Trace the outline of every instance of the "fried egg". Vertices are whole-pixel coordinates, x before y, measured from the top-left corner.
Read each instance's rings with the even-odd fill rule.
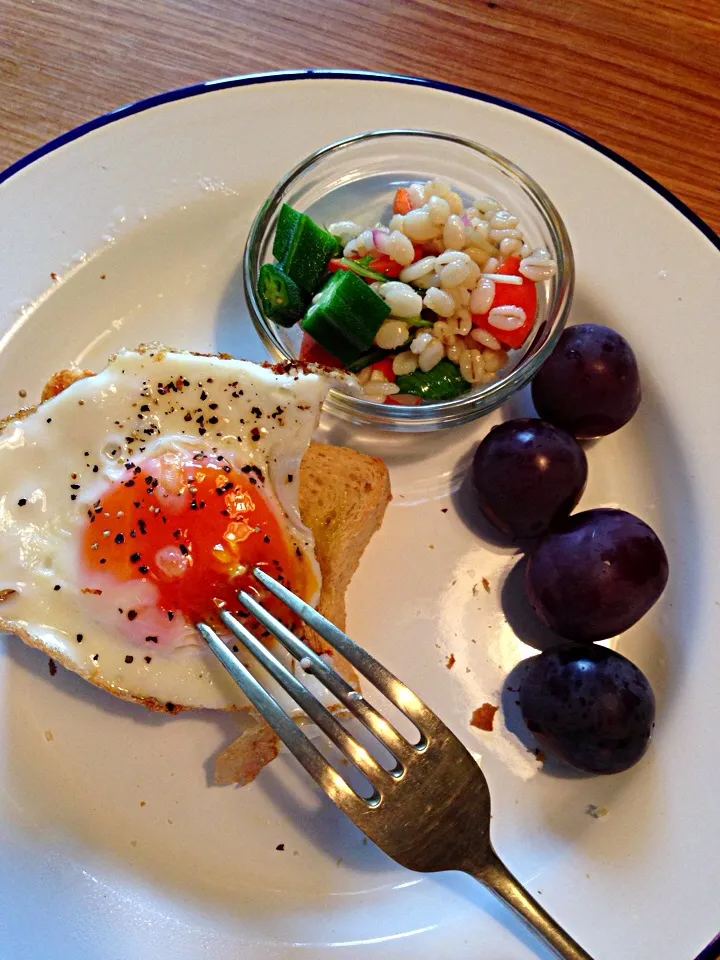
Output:
[[[301,522],[298,506],[299,465],[314,431],[329,383],[323,373],[145,347],[118,353],[100,374],[78,380],[28,414],[6,422],[0,442],[0,625],[97,685],[121,697],[156,707],[240,708],[248,704],[194,629],[198,621],[215,624],[223,608],[247,619],[249,629],[260,630],[237,603],[238,590],[259,591],[251,569],[260,566],[310,603],[316,602],[321,585],[311,532]],[[290,614],[273,597],[260,591],[262,603],[292,628]]]

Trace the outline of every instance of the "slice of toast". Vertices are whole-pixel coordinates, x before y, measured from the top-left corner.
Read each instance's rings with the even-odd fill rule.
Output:
[[[345,625],[345,594],[351,578],[372,535],[379,527],[391,497],[388,471],[383,461],[344,447],[338,447],[312,442],[303,458],[300,471],[299,502],[302,520],[313,533],[322,579],[318,610],[343,630]],[[52,376],[43,390],[41,402],[55,396],[79,379],[93,375],[91,371],[61,370]],[[334,653],[334,666],[353,686],[357,686],[357,678],[349,663]],[[304,637],[310,646],[319,653],[330,653],[330,649],[314,631],[306,629]],[[167,711],[167,705],[154,700],[126,697],[154,710]],[[0,421],[0,431],[10,422],[28,415],[36,408],[28,408]],[[37,638],[21,634],[23,641],[42,649],[42,644]],[[0,629],[13,632],[13,626],[0,616]]]

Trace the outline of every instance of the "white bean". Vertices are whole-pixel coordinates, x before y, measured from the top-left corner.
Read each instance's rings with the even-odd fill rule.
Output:
[[[419,356],[426,347],[434,338],[432,333],[427,330],[424,330],[416,335],[410,346],[410,351]]]
[[[461,353],[464,348],[463,344],[455,338],[455,342],[446,346],[446,354],[447,358],[457,365],[459,362],[459,358]]]
[[[519,220],[517,216],[506,210],[497,210],[492,216],[489,222],[491,228],[513,228],[517,227]]]
[[[344,246],[357,237],[362,231],[362,227],[352,221],[347,220],[333,223],[329,225],[328,232],[339,239],[340,243]]]
[[[437,180],[429,180],[424,186],[425,201],[427,202],[434,195],[446,199],[452,190],[449,184],[443,181]]]
[[[432,287],[426,293],[424,299],[424,305],[442,317],[450,317],[455,311],[456,306],[453,298],[447,291]]]
[[[501,350],[501,344],[492,334],[485,330],[480,328],[476,328],[471,331],[470,336],[474,341],[491,350]]]
[[[468,243],[472,243],[486,241],[488,237],[489,225],[488,221],[477,217],[470,217],[470,224],[465,226]]]
[[[486,262],[483,268],[483,272],[487,274],[496,273],[499,266],[499,259],[495,257],[490,257]]]
[[[519,272],[525,277],[535,282],[541,282],[549,279],[556,274],[557,265],[554,260],[538,259],[534,254],[521,260],[519,268]]]
[[[399,388],[396,384],[385,381],[375,381],[371,380],[364,386],[364,393],[368,398],[377,397],[382,397],[394,394],[399,392]]]
[[[464,207],[463,202],[459,195],[456,192],[452,191],[446,198],[451,210],[452,214],[459,215],[463,213]]]
[[[445,351],[442,343],[438,340],[434,338],[425,348],[419,356],[419,367],[423,372],[427,372],[435,367],[439,361],[443,358]]]
[[[522,245],[521,239],[508,237],[501,240],[500,245],[500,253],[505,257],[511,256],[519,252]]]
[[[548,260],[553,258],[550,252],[545,248],[537,248],[533,250],[533,256],[538,259]]]
[[[477,265],[482,268],[488,259],[488,251],[478,246],[473,245],[465,248],[464,253]]]
[[[489,373],[494,373],[503,368],[507,360],[507,354],[503,351],[494,351],[491,349],[485,349],[482,353],[482,357],[485,370]]]
[[[485,369],[480,350],[476,349],[468,349],[461,351],[459,359],[460,373],[467,382],[474,383],[484,382],[485,378]]]
[[[453,214],[448,218],[443,230],[443,238],[446,248],[450,248],[459,250],[466,244],[465,225],[460,216]]]
[[[405,322],[397,320],[389,320],[384,322],[376,333],[374,341],[376,345],[382,349],[389,350],[395,349],[403,344],[407,341],[409,334],[409,330],[408,326]]]
[[[472,328],[472,322],[469,310],[463,307],[458,310],[455,320],[458,335],[463,337],[469,334]]]
[[[491,228],[488,235],[489,239],[499,244],[504,239],[509,238],[520,239],[522,243],[522,231],[515,229],[493,229]]]
[[[460,260],[453,260],[441,269],[440,273],[441,285],[444,289],[449,289],[454,288],[463,283],[468,276],[470,269],[467,263]]]
[[[470,302],[470,292],[465,285],[459,285],[452,288],[448,291],[452,296],[457,310],[463,308],[468,307]]]
[[[438,226],[444,226],[450,216],[451,212],[450,207],[447,201],[441,197],[437,196],[431,196],[427,203],[427,207],[430,218],[433,223]]]
[[[525,241],[522,245],[520,252],[520,256],[523,258],[529,257],[532,252],[532,249]]]
[[[404,218],[403,231],[405,235],[415,242],[423,242],[429,240],[438,235],[441,229],[431,222],[430,216],[426,207],[422,207],[415,210],[411,210]]]
[[[424,185],[420,183],[412,183],[408,189],[408,193],[411,205],[413,209],[421,207],[425,203],[424,190]]]
[[[361,232],[356,239],[350,241],[344,248],[344,256],[349,257],[356,253],[361,257],[366,255],[374,249],[373,231],[368,229]]]
[[[400,231],[394,230],[389,235],[384,244],[384,252],[396,262],[403,266],[407,266],[412,263],[415,254],[412,242]]]
[[[472,207],[484,214],[485,214],[491,211],[495,211],[500,209],[500,204],[496,199],[488,196],[484,196],[477,199],[472,203]]]
[[[397,376],[413,373],[417,369],[418,363],[417,357],[412,351],[408,350],[396,355],[393,360],[393,373]]]
[[[369,382],[373,371],[371,367],[367,366],[358,372],[356,376],[358,382],[362,387]]]
[[[444,320],[436,321],[433,326],[433,333],[435,337],[447,346],[455,343],[457,332],[457,325],[451,317],[448,321]]]
[[[400,273],[399,278],[403,283],[410,283],[428,275],[435,271],[436,258],[432,256],[427,256],[409,265]]]
[[[486,278],[481,278],[471,295],[470,306],[472,313],[477,314],[484,314],[490,309],[495,295],[495,285],[493,281]]]
[[[378,292],[391,309],[391,314],[396,317],[403,318],[417,317],[422,309],[423,302],[421,296],[407,284],[397,281],[388,281],[381,286]]]
[[[436,271],[430,272],[432,273],[425,274],[415,281],[415,285],[421,289],[426,290],[440,286],[440,279],[439,275]]]
[[[469,271],[468,275],[464,284],[468,289],[473,289],[480,278],[481,274],[480,267],[471,259],[468,265]]]
[[[520,306],[505,305],[492,308],[489,313],[488,318],[490,325],[505,331],[510,331],[518,329],[526,322],[526,315],[524,310]]]
[[[467,262],[469,262],[471,258],[465,253],[456,249],[445,249],[437,258],[437,263],[438,267],[444,266],[456,260]]]

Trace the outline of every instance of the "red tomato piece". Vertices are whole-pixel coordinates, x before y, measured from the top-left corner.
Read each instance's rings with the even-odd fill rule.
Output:
[[[397,278],[403,269],[402,265],[398,263],[386,254],[381,254],[368,264],[368,268],[376,271],[386,276],[393,278]]]
[[[522,326],[514,330],[502,330],[489,323],[489,313],[471,315],[473,324],[489,332],[504,346],[513,349],[518,349],[526,340],[533,328],[537,309],[537,292],[535,282],[523,277],[521,285],[501,283],[495,283],[495,293],[491,309],[500,306],[517,306],[525,310],[526,320]],[[508,275],[519,275],[520,257],[511,256],[498,268],[497,273]]]
[[[307,333],[303,331],[303,337],[301,343],[299,354],[299,360],[306,362],[312,362],[324,365],[333,368],[342,368],[343,364],[316,341]]]
[[[372,370],[377,370],[381,372],[389,382],[395,382],[396,376],[393,370],[393,356],[390,355],[370,365]]]
[[[393,206],[393,214],[408,214],[412,208],[409,191],[405,188],[401,187],[397,189],[394,199]]]

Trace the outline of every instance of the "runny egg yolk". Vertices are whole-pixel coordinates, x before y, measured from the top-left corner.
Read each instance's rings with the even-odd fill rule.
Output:
[[[90,507],[83,542],[83,559],[91,571],[111,575],[122,583],[145,578],[157,588],[158,606],[170,619],[181,613],[192,623],[216,620],[219,608],[243,615],[249,628],[258,633],[258,626],[240,607],[236,594],[244,589],[259,596],[267,609],[287,624],[291,621],[287,608],[260,588],[252,573],[253,567],[260,567],[305,599],[316,590],[315,576],[302,550],[291,541],[284,525],[263,492],[263,475],[257,467],[234,468],[222,455],[177,451],[126,465],[126,476]]]

